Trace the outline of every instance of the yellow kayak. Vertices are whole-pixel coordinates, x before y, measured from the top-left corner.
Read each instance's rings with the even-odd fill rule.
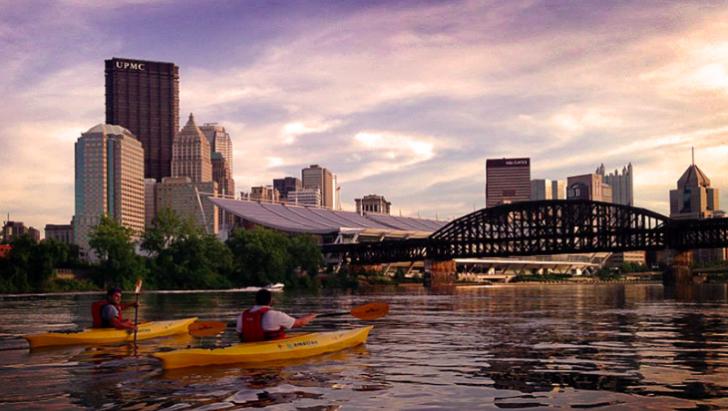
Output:
[[[284,339],[250,343],[239,343],[228,347],[207,349],[203,348],[185,349],[157,353],[151,354],[162,361],[164,369],[172,369],[195,366],[215,365],[241,363],[255,363],[303,358],[341,350],[365,343],[372,326],[368,326],[350,330],[308,333],[289,337]]]
[[[100,344],[133,341],[134,336],[132,332],[110,328],[92,328],[76,332],[62,333],[55,333],[51,332],[47,333],[24,336],[29,343],[31,348],[66,345],[83,344]],[[141,340],[182,333],[186,333],[190,324],[197,320],[196,317],[176,320],[147,322],[139,324],[137,334],[137,340]]]

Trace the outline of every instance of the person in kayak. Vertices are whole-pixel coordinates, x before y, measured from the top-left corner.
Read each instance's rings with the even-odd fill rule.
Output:
[[[270,291],[265,289],[260,289],[255,296],[255,305],[249,309],[242,312],[237,319],[236,329],[242,342],[250,342],[280,339],[285,338],[285,330],[305,326],[315,318],[316,314],[310,314],[297,318],[292,317],[283,312],[271,309],[272,301],[272,295]]]
[[[111,328],[132,330],[136,329],[136,325],[132,321],[124,319],[122,315],[123,310],[130,307],[139,307],[136,302],[128,304],[121,303],[122,297],[122,289],[115,287],[108,290],[106,298],[92,304],[93,328]]]

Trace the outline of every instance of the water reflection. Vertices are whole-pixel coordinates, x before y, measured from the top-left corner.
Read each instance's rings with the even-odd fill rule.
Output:
[[[235,366],[190,368],[164,372],[148,354],[156,350],[196,346],[226,345],[236,341],[233,331],[201,339],[185,335],[141,341],[136,356],[129,344],[91,347],[60,347],[29,352],[21,334],[90,324],[89,305],[97,297],[89,295],[34,298],[7,298],[0,300],[0,407],[4,409],[44,408],[209,409],[231,408],[362,409],[491,409],[549,407],[554,408],[703,409],[728,407],[728,309],[725,285],[710,285],[679,292],[656,285],[614,285],[546,286],[532,285],[477,288],[431,293],[422,289],[388,290],[371,294],[276,295],[276,304],[291,313],[342,310],[376,299],[391,302],[390,314],[377,322],[366,346],[305,360],[248,367]],[[252,301],[251,295],[228,293],[145,294],[141,314],[147,320],[198,316],[206,320],[229,320]],[[359,326],[365,323],[350,317],[335,317],[318,319],[310,329],[321,330]]]

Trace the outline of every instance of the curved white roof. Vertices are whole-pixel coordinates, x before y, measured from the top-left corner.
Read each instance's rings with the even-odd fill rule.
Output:
[[[370,234],[424,237],[444,226],[448,222],[384,215],[360,215],[354,212],[342,211],[335,211],[323,208],[318,208],[227,199],[210,197],[209,200],[226,211],[253,223],[263,226],[287,232],[318,234],[325,234],[356,231],[365,232]]]

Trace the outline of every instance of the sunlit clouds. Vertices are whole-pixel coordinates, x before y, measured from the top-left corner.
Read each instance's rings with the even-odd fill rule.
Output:
[[[722,209],[728,207],[728,6],[699,2],[503,1],[401,2],[344,2],[266,3],[218,1],[213,8],[193,3],[132,1],[105,7],[83,1],[60,3],[0,2],[0,85],[5,93],[0,118],[0,162],[3,166],[1,212],[35,226],[68,222],[73,212],[73,143],[83,131],[104,120],[104,58],[123,57],[175,62],[180,68],[180,119],[193,112],[198,123],[218,122],[230,132],[234,146],[234,172],[238,191],[272,183],[273,177],[300,176],[300,169],[315,163],[335,172],[345,208],[354,209],[354,198],[373,193],[385,195],[396,214],[444,219],[460,216],[484,205],[485,159],[491,157],[532,157],[532,178],[564,179],[570,175],[590,173],[603,162],[608,170],[634,164],[636,204],[666,214],[669,190],[690,163],[690,148],[695,146],[697,163],[721,191]]]

